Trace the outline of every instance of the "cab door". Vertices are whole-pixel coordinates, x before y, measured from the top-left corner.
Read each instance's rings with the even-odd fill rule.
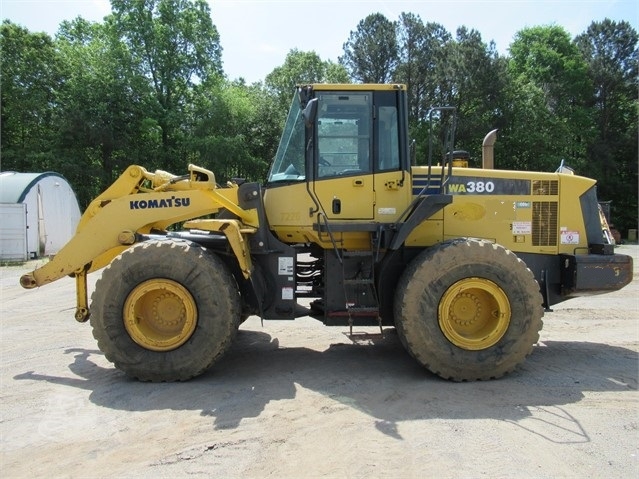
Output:
[[[329,92],[317,91],[318,107],[316,130],[316,145],[312,189],[328,220],[372,220],[374,216],[375,200],[373,169],[373,93],[364,91]]]
[[[412,200],[412,192],[410,186],[410,178],[408,177],[409,161],[408,157],[407,116],[405,108],[405,89],[379,91],[375,92],[374,103],[374,154],[373,158],[375,201],[374,221],[379,224],[397,222]]]

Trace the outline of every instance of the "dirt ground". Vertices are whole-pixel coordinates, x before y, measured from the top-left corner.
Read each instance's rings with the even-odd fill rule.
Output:
[[[69,278],[30,292],[19,287],[17,278],[34,263],[20,267],[1,267],[1,414],[0,477],[7,478],[139,478],[236,478],[639,478],[639,396],[637,391],[639,356],[639,278],[620,292],[565,302],[546,315],[540,342],[527,362],[516,372],[496,381],[458,384],[444,381],[421,369],[403,350],[393,329],[386,329],[383,339],[373,336],[375,328],[359,328],[352,340],[346,328],[329,328],[309,318],[263,323],[253,316],[243,324],[232,351],[205,375],[184,384],[153,384],[134,382],[112,367],[98,351],[89,326],[74,321],[75,296],[73,280]],[[617,251],[633,255],[638,278],[639,245],[621,245]]]

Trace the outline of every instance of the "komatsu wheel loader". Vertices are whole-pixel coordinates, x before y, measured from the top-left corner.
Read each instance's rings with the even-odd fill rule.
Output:
[[[41,286],[68,275],[75,277],[77,293],[76,320],[90,320],[99,347],[117,368],[142,381],[181,381],[197,376],[213,365],[227,350],[241,322],[250,315],[279,320],[311,315],[329,325],[395,326],[403,347],[424,367],[443,378],[457,381],[495,379],[515,369],[532,351],[542,327],[542,316],[552,305],[578,295],[615,291],[632,280],[632,257],[615,253],[609,230],[600,213],[594,181],[563,169],[552,173],[500,170],[491,168],[494,134],[486,135],[484,168],[459,167],[464,155],[447,155],[439,162],[429,160],[425,166],[411,165],[408,129],[405,85],[315,85],[298,86],[266,184],[237,181],[218,186],[214,173],[191,164],[183,177],[132,165],[87,208],[72,239],[51,261],[20,279],[25,289]],[[86,275],[102,269],[89,309]]]

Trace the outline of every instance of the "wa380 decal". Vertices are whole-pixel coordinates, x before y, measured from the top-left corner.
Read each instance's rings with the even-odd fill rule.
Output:
[[[469,181],[465,184],[461,183],[456,183],[450,184],[449,182],[448,189],[449,193],[493,193],[495,189],[495,185],[493,181]]]
[[[497,195],[531,195],[531,184],[530,180],[498,178],[465,177],[455,176],[451,176],[447,184],[447,193],[455,195],[465,195],[463,194],[476,195],[488,194]]]

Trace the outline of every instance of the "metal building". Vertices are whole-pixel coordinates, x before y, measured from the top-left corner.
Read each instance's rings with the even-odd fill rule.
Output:
[[[0,172],[0,260],[9,261],[21,261],[55,254],[73,236],[81,215],[76,196],[70,185],[64,177],[55,172],[33,173]]]

